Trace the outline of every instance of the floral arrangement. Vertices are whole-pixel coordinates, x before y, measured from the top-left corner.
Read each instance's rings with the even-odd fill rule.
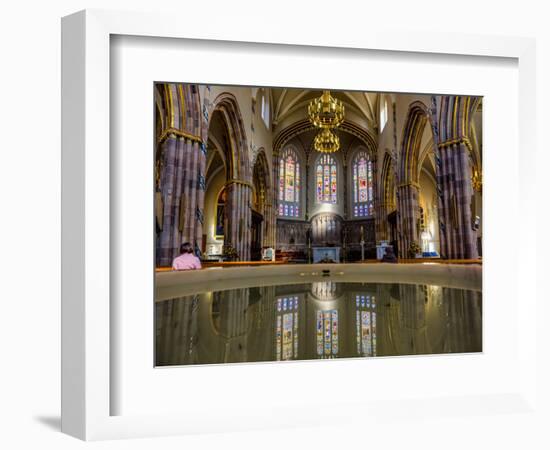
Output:
[[[238,254],[236,250],[232,245],[228,244],[223,246],[223,255],[230,261],[234,261],[238,259],[239,258]]]
[[[417,242],[413,241],[409,244],[408,255],[411,258],[415,258],[417,254],[421,253],[421,249]]]

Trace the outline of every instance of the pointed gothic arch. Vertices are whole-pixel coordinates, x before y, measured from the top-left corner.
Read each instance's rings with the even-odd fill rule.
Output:
[[[169,266],[175,256],[179,255],[179,246],[184,242],[190,242],[192,246],[200,251],[202,243],[205,159],[204,144],[200,136],[201,123],[199,90],[197,85],[169,83],[157,83],[154,90],[157,137],[155,154],[156,168],[156,181],[155,208],[157,219],[156,260],[158,266]]]
[[[219,115],[227,137],[227,146],[224,150],[226,165],[226,177],[225,190],[226,194],[224,247],[226,251],[230,248],[234,249],[239,260],[250,260],[251,224],[252,180],[252,172],[249,148],[241,112],[236,97],[229,93],[221,93],[210,105],[208,116],[209,120],[208,136],[210,132],[210,125],[214,120],[215,115]]]

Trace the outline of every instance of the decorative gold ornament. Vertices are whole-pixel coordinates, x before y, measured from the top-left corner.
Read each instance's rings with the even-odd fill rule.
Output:
[[[472,185],[473,189],[477,192],[481,192],[482,190],[482,175],[478,172],[479,171],[474,169],[472,176]]]
[[[344,120],[344,107],[341,101],[331,96],[329,91],[323,91],[322,96],[311,101],[308,106],[308,115],[309,119],[314,126],[318,128],[327,129],[335,128],[342,124]]]
[[[340,142],[338,136],[333,133],[328,129],[324,129],[319,133],[318,133],[314,140],[314,146],[315,150],[321,153],[333,153],[339,150],[340,146]]]

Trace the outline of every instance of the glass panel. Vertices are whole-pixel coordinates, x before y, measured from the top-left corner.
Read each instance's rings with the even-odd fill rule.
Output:
[[[337,172],[336,165],[332,165],[331,168],[331,202],[336,204],[337,200]]]
[[[368,200],[367,179],[367,164],[365,158],[361,157],[357,163],[358,171],[358,180],[359,202],[365,202]]]
[[[317,198],[318,202],[322,202],[323,198],[323,170],[322,165],[318,165],[317,168]]]
[[[284,200],[284,162],[282,158],[280,159],[279,174],[279,200]]]
[[[277,360],[281,360],[281,352],[282,332],[282,321],[281,316],[277,316],[276,327],[276,358]]]
[[[294,160],[292,156],[288,156],[286,161],[285,174],[286,181],[285,190],[285,200],[288,202],[294,202],[294,184],[295,168],[295,164]]]
[[[373,214],[373,167],[367,153],[362,151],[355,157],[353,165],[353,181],[354,217],[364,217]]]
[[[296,181],[295,192],[295,202],[298,203],[299,203],[300,191],[300,165],[297,161],[296,166],[296,173],[295,177]]]
[[[296,205],[299,201],[300,193],[300,165],[297,159],[296,153],[291,149],[286,149],[279,161],[279,193],[278,195],[280,204],[279,209],[279,216],[298,217],[298,209]]]
[[[318,356],[322,356],[323,352],[323,315],[322,311],[317,311],[317,323],[316,327],[317,333],[317,354]]]
[[[324,155],[319,158],[319,161],[316,170],[316,189],[317,201],[320,203],[337,203],[337,168],[334,159],[328,155]]]
[[[275,346],[276,360],[289,360],[297,358],[298,346],[298,296],[293,297],[286,297],[278,298],[276,302],[277,317],[276,320]]]
[[[358,200],[358,194],[357,185],[358,181],[357,172],[357,165],[354,165],[353,168],[353,184],[354,190],[353,188],[354,194],[354,202],[357,202]]]

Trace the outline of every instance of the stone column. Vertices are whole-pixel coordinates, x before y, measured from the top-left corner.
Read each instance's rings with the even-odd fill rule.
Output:
[[[378,224],[379,228],[378,229],[379,240],[389,240],[389,225],[387,220],[388,210],[388,205],[384,202],[379,202],[375,209],[376,213],[379,217]]]
[[[187,364],[196,362],[196,352],[198,312],[198,304],[199,300],[198,296],[190,296],[160,302],[155,305],[156,323],[156,336],[155,340],[156,354],[156,364],[161,365],[176,365]]]
[[[203,228],[204,222],[204,201],[206,186],[205,174],[206,160],[206,147],[202,142],[199,146],[198,158],[199,157],[196,188],[197,194],[197,219],[194,240],[199,249],[202,249]]]
[[[400,229],[399,236],[399,258],[408,258],[408,252],[411,242],[418,242],[418,221],[419,217],[418,210],[419,186],[413,182],[398,186],[398,205]]]
[[[383,231],[384,223],[387,222],[387,217],[382,216],[382,211],[380,207],[379,193],[382,189],[379,189],[378,176],[377,160],[373,159],[371,162],[372,167],[373,179],[373,208],[375,223],[375,245],[381,240],[385,239],[385,234]]]
[[[478,257],[478,252],[476,242],[476,233],[473,228],[471,207],[472,197],[474,193],[472,185],[469,155],[469,150],[463,141],[447,145],[445,144],[439,146],[436,162],[438,170],[437,181],[437,189],[440,200],[439,204],[440,238],[440,248],[442,256],[449,259],[474,259]]]
[[[406,354],[431,353],[430,345],[427,338],[426,319],[425,287],[418,285],[399,284],[400,302],[400,312],[402,328],[402,332],[401,351]]]
[[[177,165],[178,143],[175,136],[169,136],[162,144],[163,159],[161,176],[160,181],[160,186],[163,202],[163,227],[159,234],[157,241],[157,264],[161,266],[169,266],[175,256],[174,233],[177,233],[177,219],[176,212],[180,194],[178,190],[177,175],[178,171]]]
[[[446,330],[444,341],[443,352],[477,352],[482,351],[482,310],[481,293],[477,292],[442,287],[442,295],[444,300],[443,304]]]

